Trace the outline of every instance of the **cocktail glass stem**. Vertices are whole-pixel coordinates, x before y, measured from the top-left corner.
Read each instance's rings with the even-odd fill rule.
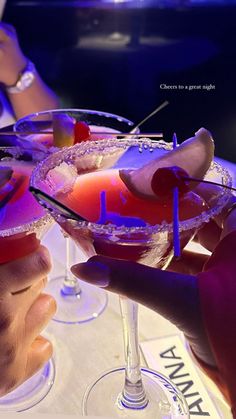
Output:
[[[148,403],[148,399],[145,392],[141,376],[140,361],[140,355],[138,343],[138,304],[124,297],[120,296],[120,305],[123,324],[125,359],[126,364],[125,371],[125,381],[122,393],[118,397],[118,404],[130,409],[142,409],[146,407]]]
[[[75,246],[68,236],[65,236],[66,248],[66,259],[65,272],[65,276],[62,284],[62,288],[61,291],[63,295],[76,295],[77,297],[81,294],[81,290],[78,279],[72,274],[70,268],[72,265],[74,260],[75,260],[73,252],[75,251]]]
[[[70,269],[72,265],[78,263],[80,256],[77,251],[76,245],[67,234],[63,232],[64,239],[63,243],[64,257],[62,256],[65,262],[63,268],[62,275],[56,276],[51,278],[47,285],[46,292],[54,296],[57,302],[57,310],[53,318],[54,321],[67,324],[77,324],[87,322],[96,319],[104,310],[107,304],[107,295],[106,291],[85,283],[73,275]]]

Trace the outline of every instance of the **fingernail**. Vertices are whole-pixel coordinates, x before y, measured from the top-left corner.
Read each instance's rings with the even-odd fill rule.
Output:
[[[196,135],[200,134],[203,130],[206,130],[202,127],[197,131],[195,132],[195,136]]]
[[[96,285],[100,287],[106,287],[109,285],[110,279],[110,270],[108,266],[104,264],[97,261],[91,262],[89,261],[85,263],[82,263],[72,266],[71,270],[74,275],[80,279],[81,279],[94,285]]]
[[[127,169],[121,169],[120,171],[119,169],[119,174],[120,178],[124,181],[128,178],[129,178],[132,171],[133,170]]]

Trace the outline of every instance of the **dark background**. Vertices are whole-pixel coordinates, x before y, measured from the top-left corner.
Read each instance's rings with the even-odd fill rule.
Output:
[[[22,48],[27,56],[34,62],[44,79],[61,97],[63,106],[97,109],[119,114],[137,122],[166,99],[170,101],[170,105],[153,118],[142,129],[146,131],[163,131],[166,140],[170,140],[174,130],[181,141],[192,135],[199,127],[204,126],[213,132],[216,144],[216,154],[236,163],[236,1],[230,1],[147,1],[143,0],[120,3],[112,1],[18,1],[8,0],[3,20],[14,25],[17,31]],[[161,83],[170,86],[177,86],[177,89],[160,89]],[[184,88],[191,85],[201,86],[200,90],[190,90]],[[213,90],[203,90],[203,84],[215,86]],[[179,89],[178,85],[183,85],[184,89]]]

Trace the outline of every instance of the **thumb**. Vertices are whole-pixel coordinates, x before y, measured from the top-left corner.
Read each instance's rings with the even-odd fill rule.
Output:
[[[148,267],[134,262],[112,259],[100,256],[93,256],[88,262],[79,264],[72,267],[73,274],[83,280],[92,284],[105,288],[110,291],[123,295],[144,305],[157,312],[176,325],[179,329],[183,331],[192,345],[194,350],[199,357],[209,363],[209,352],[210,352],[204,330],[201,314],[198,289],[197,277],[195,276],[181,274]]]
[[[170,320],[175,323],[185,323],[187,318],[190,324],[195,320],[197,310],[199,303],[197,285],[195,276],[181,274],[173,272],[164,271],[128,261],[117,260],[101,256],[93,256],[88,262],[79,264],[72,267],[72,272],[81,279],[92,284],[105,288],[108,290],[125,296],[151,308]]]

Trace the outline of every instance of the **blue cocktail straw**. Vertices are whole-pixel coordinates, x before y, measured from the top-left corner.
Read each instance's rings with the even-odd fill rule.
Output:
[[[179,230],[179,192],[178,187],[174,187],[173,192],[173,231],[174,251],[174,257],[179,258],[181,255],[180,239]],[[178,146],[178,142],[176,133],[174,133],[173,136],[173,149],[174,149]]]

